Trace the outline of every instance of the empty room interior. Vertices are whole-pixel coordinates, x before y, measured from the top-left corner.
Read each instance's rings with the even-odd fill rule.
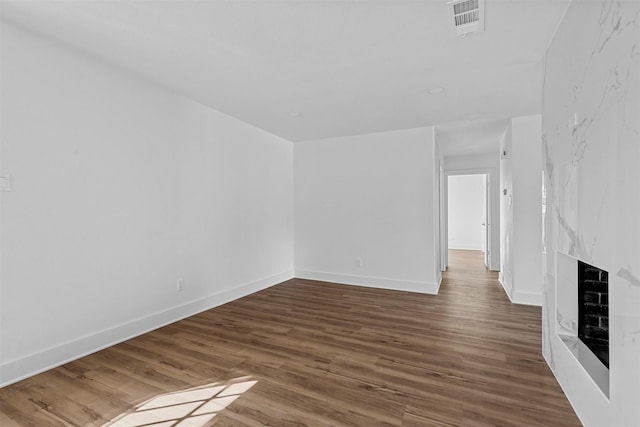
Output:
[[[540,426],[639,427],[640,414],[640,1],[634,0],[129,0],[0,0],[0,425],[4,426]]]

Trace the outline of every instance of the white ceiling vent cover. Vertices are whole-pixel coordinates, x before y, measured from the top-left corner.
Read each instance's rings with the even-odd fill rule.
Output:
[[[450,0],[448,2],[450,19],[458,35],[466,35],[471,33],[484,31],[484,0]]]

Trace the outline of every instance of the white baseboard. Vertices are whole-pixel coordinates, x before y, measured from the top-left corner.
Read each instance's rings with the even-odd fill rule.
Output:
[[[437,294],[439,288],[439,284],[427,282],[411,281],[365,276],[302,270],[295,270],[295,278],[323,281],[376,288],[414,292],[429,294]]]
[[[440,272],[438,279],[436,288],[435,293],[436,295],[440,293],[439,292],[442,282],[442,275]]]
[[[111,346],[199,313],[293,278],[293,269],[285,272],[204,297],[158,312],[100,331],[43,350],[24,357],[0,364],[0,388],[5,386],[72,361]]]
[[[522,292],[514,291],[512,297],[512,302],[518,304],[537,306],[542,306],[543,297],[541,293],[534,293]]]
[[[514,291],[509,287],[505,283],[502,273],[499,273],[498,281],[501,285],[505,291],[511,303],[517,304],[537,306],[542,306],[543,298],[542,293],[531,293]]]
[[[510,301],[513,303],[513,300],[511,294],[512,290],[511,289],[506,283],[503,273],[500,271],[498,277],[498,281],[503,288]]]
[[[475,244],[467,244],[464,243],[460,244],[449,244],[448,249],[455,250],[465,250],[482,251],[482,246],[479,246]]]

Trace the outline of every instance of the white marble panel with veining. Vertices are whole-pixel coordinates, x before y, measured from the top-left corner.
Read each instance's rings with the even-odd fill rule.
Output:
[[[543,154],[544,181],[547,204],[544,220],[545,240],[543,330],[543,354],[585,426],[640,426],[640,0],[573,0],[550,46],[545,66],[543,106]],[[559,338],[558,331],[572,332],[571,309],[567,309],[565,301],[571,292],[565,289],[566,277],[558,277],[556,263],[559,251],[609,271],[610,353],[610,393],[607,399],[574,355],[568,345]]]

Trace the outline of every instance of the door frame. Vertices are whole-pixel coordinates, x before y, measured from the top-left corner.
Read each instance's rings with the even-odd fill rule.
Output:
[[[448,266],[448,201],[449,195],[448,180],[449,176],[464,175],[480,175],[485,174],[487,178],[488,193],[486,199],[486,207],[488,224],[486,227],[488,254],[489,263],[488,268],[493,271],[499,271],[500,260],[499,259],[499,247],[493,243],[499,244],[499,234],[496,241],[491,238],[494,230],[499,230],[499,196],[494,189],[499,188],[499,178],[497,168],[468,168],[466,169],[445,169],[443,182],[444,186],[443,197],[443,202],[441,206],[442,215],[441,217],[443,226],[441,230],[440,253],[442,262],[441,271],[445,271]]]

